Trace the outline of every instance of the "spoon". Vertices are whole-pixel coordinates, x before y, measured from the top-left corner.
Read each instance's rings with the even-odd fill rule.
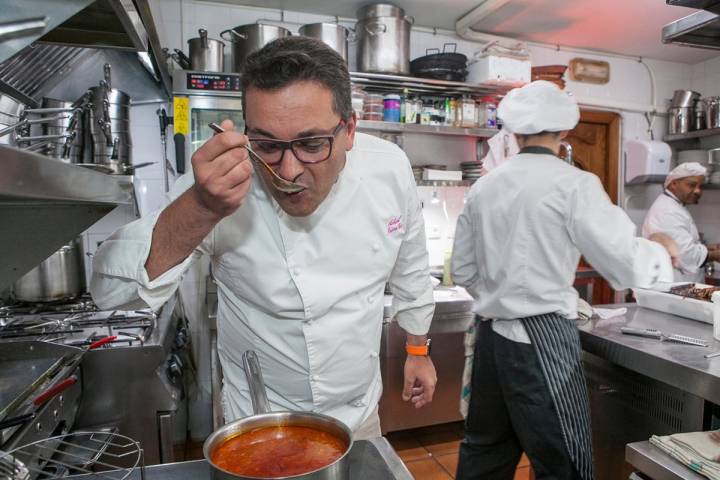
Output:
[[[278,190],[285,193],[297,193],[306,189],[306,187],[302,185],[285,179],[278,175],[258,154],[254,152],[250,146],[246,144],[241,147],[244,148],[248,151],[250,159],[256,163],[261,165],[270,173],[271,177],[272,185]],[[215,123],[209,123],[208,126],[217,133],[222,133],[226,131]]]

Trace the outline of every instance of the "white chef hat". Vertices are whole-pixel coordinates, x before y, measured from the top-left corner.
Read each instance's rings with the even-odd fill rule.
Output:
[[[522,87],[511,90],[500,103],[498,109],[498,116],[502,119],[504,127],[513,133],[526,135],[544,132],[558,132],[572,129],[578,124],[580,113],[576,101],[554,83],[542,80],[537,80]]]
[[[665,180],[664,186],[666,187],[674,180],[692,176],[704,176],[708,173],[706,167],[697,162],[687,162],[679,165],[668,174]]]

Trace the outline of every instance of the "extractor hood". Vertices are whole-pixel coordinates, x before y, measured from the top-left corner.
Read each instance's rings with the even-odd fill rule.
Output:
[[[105,48],[135,52],[145,60],[153,76],[161,82],[169,99],[172,89],[172,83],[162,52],[150,9],[147,0],[0,0],[0,10],[3,14],[3,21],[0,25],[0,63],[4,62],[33,43],[72,47]]]
[[[0,163],[3,171],[0,177],[0,223],[3,227],[0,237],[0,292],[70,240],[78,235],[119,205],[133,204],[133,185],[128,177],[104,174],[3,145],[0,145]]]
[[[720,13],[720,0],[666,0],[666,4],[674,6],[679,6],[697,9],[702,9],[711,11],[715,13]]]
[[[706,10],[702,10],[680,19],[665,26],[662,31],[662,42],[711,49],[720,49],[720,15],[714,13]]]

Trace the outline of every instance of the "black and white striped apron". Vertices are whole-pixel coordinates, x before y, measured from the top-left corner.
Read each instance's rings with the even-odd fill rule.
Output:
[[[581,347],[578,332],[574,321],[556,314],[546,314],[521,319],[535,350],[556,409],[567,451],[577,470],[584,480],[593,480],[593,473],[591,435],[588,394],[581,362]]]

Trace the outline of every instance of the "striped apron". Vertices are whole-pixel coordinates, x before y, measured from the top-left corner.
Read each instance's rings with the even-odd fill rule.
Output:
[[[578,473],[585,480],[593,480],[593,473],[591,435],[588,394],[581,362],[581,349],[579,335],[574,321],[556,314],[545,314],[521,319],[535,351],[558,417],[566,449],[575,466]],[[474,322],[465,337],[466,362],[463,377],[463,385],[461,395],[461,411],[466,418],[470,399],[473,357],[477,329]]]

